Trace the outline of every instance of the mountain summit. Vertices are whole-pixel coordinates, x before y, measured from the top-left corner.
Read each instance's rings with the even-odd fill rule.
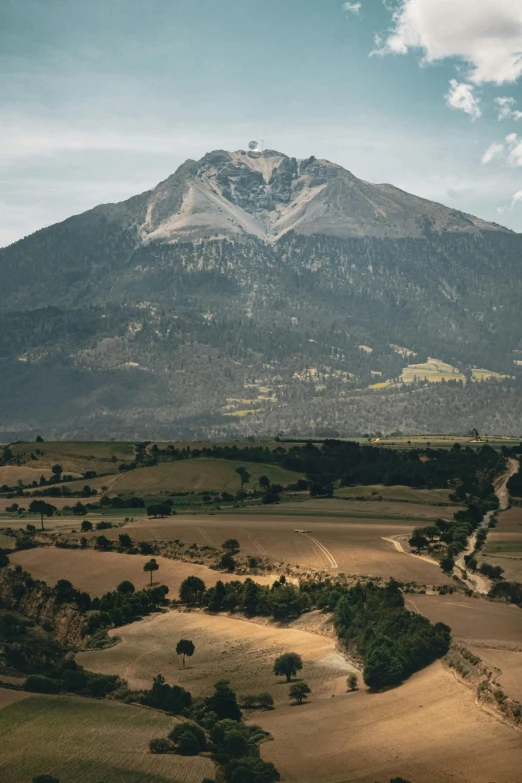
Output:
[[[482,230],[508,231],[497,225],[412,195],[388,184],[372,184],[359,179],[341,166],[313,157],[300,160],[273,150],[254,152],[217,150],[209,153],[198,161],[188,160],[172,175],[149,192],[141,195],[139,215],[135,214],[136,199],[132,199],[121,206],[129,205],[132,218],[138,217],[137,228],[142,241],[174,242],[201,239],[236,238],[249,235],[273,242],[289,231],[305,234],[319,234],[342,238],[369,236],[394,238],[426,236],[426,232],[474,233]]]
[[[0,437],[7,441],[41,432],[48,437],[200,438],[291,431],[303,434],[403,431],[519,431],[522,408],[522,319],[522,237],[503,228],[391,187],[364,182],[340,166],[312,157],[301,161],[270,149],[263,153],[212,151],[198,161],[190,160],[153,189],[118,204],[106,204],[48,227],[0,251]]]

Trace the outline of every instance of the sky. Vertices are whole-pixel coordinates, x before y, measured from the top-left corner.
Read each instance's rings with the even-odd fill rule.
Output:
[[[213,149],[245,149],[251,139],[263,139],[266,147],[300,158],[312,155],[339,163],[359,177],[372,182],[389,182],[407,191],[522,231],[522,0],[223,0],[0,0],[0,246],[7,245],[37,230],[105,202],[120,201],[155,186],[188,158],[196,159]]]

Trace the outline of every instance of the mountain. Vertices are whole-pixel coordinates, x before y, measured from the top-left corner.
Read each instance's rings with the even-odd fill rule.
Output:
[[[0,438],[28,437],[38,430],[56,437],[197,437],[291,430],[304,434],[336,431],[343,434],[380,430],[430,431],[477,427],[498,431],[522,430],[520,379],[522,360],[522,321],[518,311],[522,292],[521,237],[500,226],[386,186],[366,183],[336,164],[312,157],[301,161],[269,149],[263,153],[214,151],[197,161],[189,160],[155,188],[121,203],[101,205],[0,250]]]

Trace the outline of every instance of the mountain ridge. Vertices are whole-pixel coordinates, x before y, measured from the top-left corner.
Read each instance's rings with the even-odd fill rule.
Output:
[[[197,161],[189,160],[156,187],[117,204],[102,205],[35,233],[0,251],[0,434],[52,430],[54,436],[99,433],[106,427],[112,434],[221,436],[293,428],[298,432],[358,430],[357,410],[366,429],[384,428],[417,431],[428,411],[418,412],[425,395],[400,380],[411,353],[419,365],[433,356],[455,370],[455,377],[489,377],[487,384],[461,384],[456,399],[473,408],[473,427],[497,421],[497,430],[522,418],[522,324],[518,310],[522,291],[522,237],[508,230],[406,193],[392,186],[366,183],[336,164],[310,158],[300,161],[271,150],[260,153],[213,151]],[[431,388],[429,419],[442,433],[450,420]],[[406,408],[395,405],[396,394],[408,400]],[[488,400],[483,414],[477,401],[481,394]],[[486,368],[487,372],[472,374],[472,368]]]

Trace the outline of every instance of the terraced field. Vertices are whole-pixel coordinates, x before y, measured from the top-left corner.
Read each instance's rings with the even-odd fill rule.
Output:
[[[214,766],[208,758],[193,758],[170,755],[151,755],[148,750],[148,741],[154,737],[167,735],[176,721],[161,713],[114,702],[65,696],[32,696],[4,707],[0,712],[0,779],[9,783],[27,783],[38,774],[51,774],[59,779],[61,783],[93,783],[99,781],[106,783],[200,783],[204,777],[214,779]]]

